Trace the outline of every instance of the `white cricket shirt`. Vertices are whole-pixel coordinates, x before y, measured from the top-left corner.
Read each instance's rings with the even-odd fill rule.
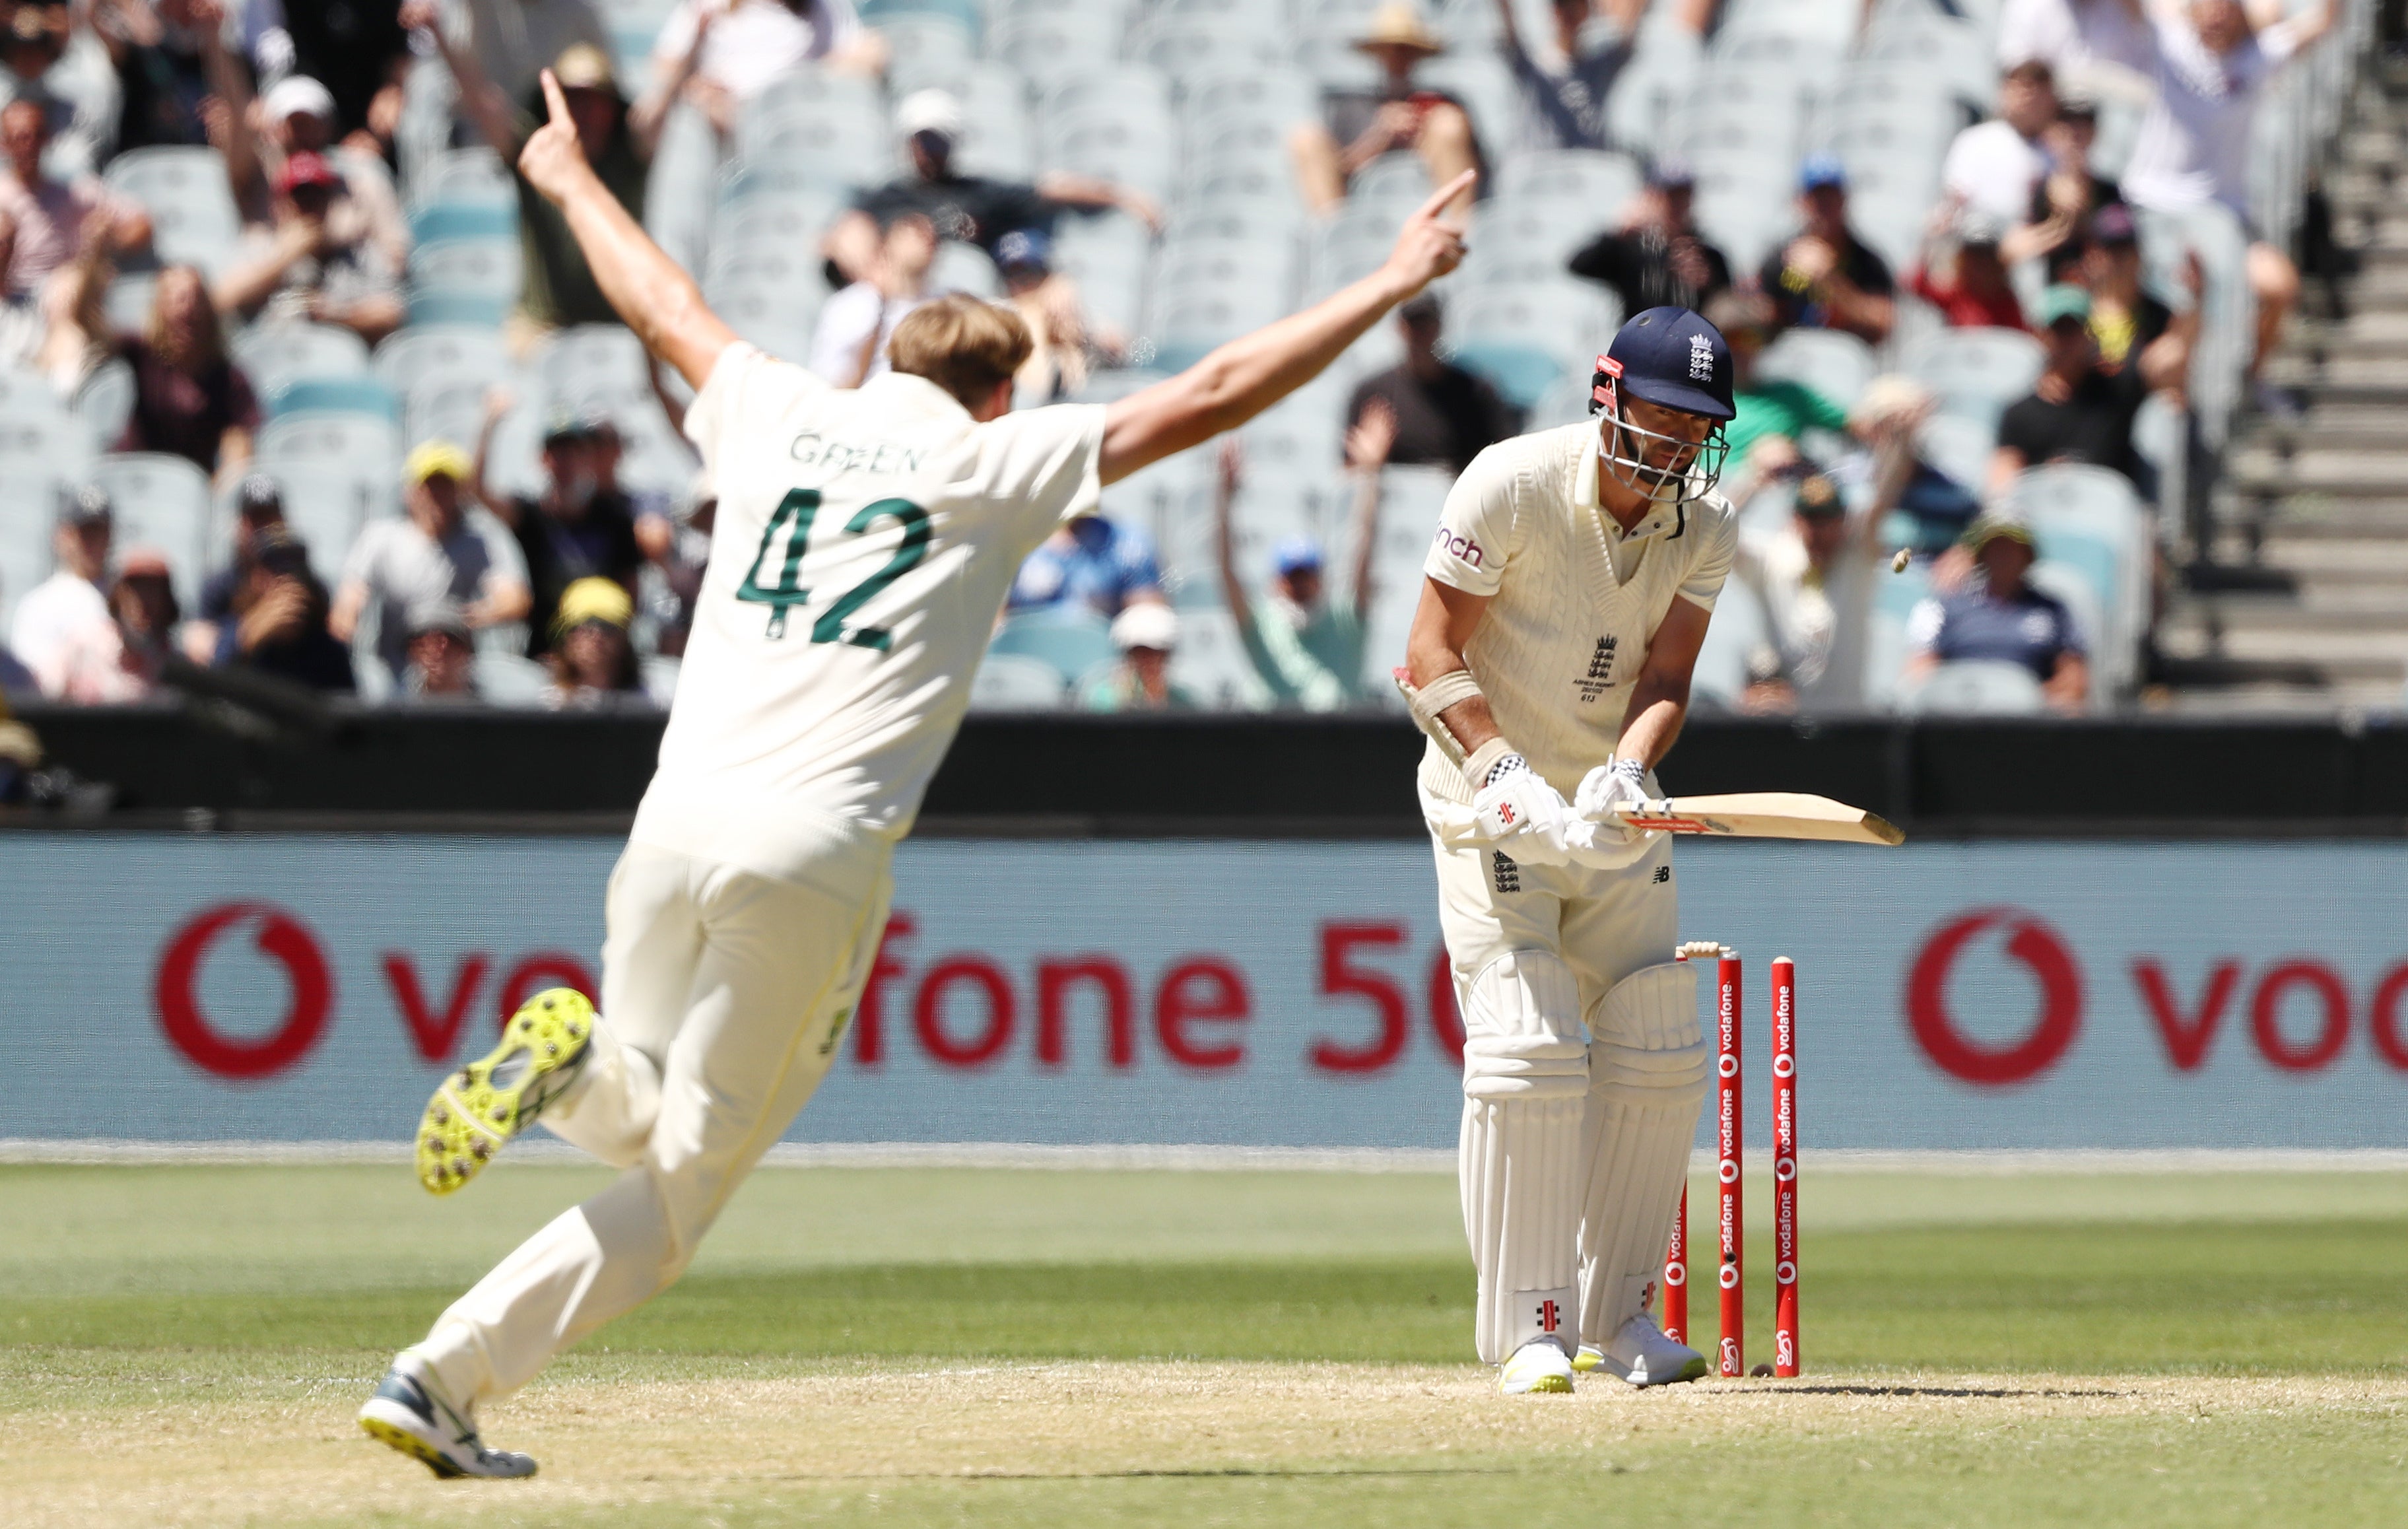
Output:
[[[655,776],[636,816],[633,839],[777,879],[847,883],[862,856],[880,856],[906,832],[960,721],[1007,588],[1023,559],[1066,518],[1091,512],[1099,496],[1098,460],[1105,411],[1100,406],[1058,406],[1014,413],[981,426],[943,390],[917,376],[889,373],[856,390],[838,391],[807,370],[738,342],[724,352],[684,420],[719,498],[711,551]]]

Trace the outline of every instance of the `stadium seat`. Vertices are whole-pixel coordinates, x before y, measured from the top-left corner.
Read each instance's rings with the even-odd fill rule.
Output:
[[[883,10],[869,22],[888,48],[890,77],[906,94],[924,78],[959,68],[976,57],[979,22],[957,14],[939,14],[933,11],[905,11]]]
[[[1149,304],[1151,315],[1146,331],[1154,345],[1150,364],[1167,372],[1175,372],[1196,363],[1213,348],[1283,316],[1288,306],[1276,295],[1256,287],[1201,286],[1154,295]]]
[[[1284,63],[1226,71],[1196,69],[1183,76],[1183,108],[1191,126],[1226,120],[1263,121],[1283,132],[1298,122],[1317,116],[1321,105],[1319,88],[1311,77]]]
[[[1169,75],[1153,65],[1139,62],[1124,62],[1111,66],[1051,81],[1043,92],[1040,108],[1046,119],[1066,118],[1089,108],[1124,109],[1169,115],[1173,108],[1173,90]]]
[[[1612,304],[1600,295],[1568,279],[1554,287],[1472,288],[1452,302],[1447,322],[1455,342],[1455,363],[1485,377],[1511,404],[1526,410],[1535,405],[1560,378],[1587,367],[1612,336]]]
[[[1003,278],[990,256],[978,246],[951,240],[942,241],[929,274],[929,288],[934,294],[961,293],[995,301],[1004,296]]]
[[[1010,64],[1039,89],[1077,76],[1109,69],[1116,65],[1122,22],[1116,6],[1090,6],[1084,14],[1039,11],[1023,6],[1000,15],[990,32],[989,54]]]
[[[1901,686],[1899,695],[1899,710],[1912,714],[2031,714],[2044,711],[2044,700],[2040,682],[2021,665],[1991,660],[1964,660],[1941,664],[1919,684]]]
[[[24,477],[40,483],[69,484],[81,481],[96,448],[83,423],[51,397],[46,408],[35,399],[0,412],[0,477]]]
[[[382,381],[365,374],[350,377],[300,377],[265,395],[265,411],[273,418],[296,413],[312,413],[330,416],[351,414],[389,422],[399,420],[400,401]]]
[[[350,411],[330,413],[294,412],[272,418],[261,428],[256,453],[264,467],[268,462],[345,473],[372,485],[370,502],[380,503],[395,495],[401,454],[398,426],[391,418]]]
[[[189,264],[214,277],[231,262],[237,251],[241,228],[222,157],[211,147],[144,147],[122,153],[110,162],[103,178],[108,189],[143,205],[153,223],[153,248],[163,265]]]
[[[474,676],[480,697],[488,705],[510,709],[535,709],[544,706],[552,687],[552,672],[538,661],[514,654],[480,649],[474,660]]]
[[[1626,154],[1594,150],[1551,150],[1508,157],[1498,169],[1493,191],[1497,200],[1538,199],[1577,207],[1593,230],[1615,225],[1624,208],[1641,188],[1641,168]]]
[[[71,411],[84,426],[89,440],[99,449],[113,447],[124,435],[136,399],[136,382],[130,364],[121,358],[111,358],[93,370],[79,388],[70,404]]]
[[[1141,104],[1112,105],[1095,104],[1077,111],[1048,119],[1040,129],[1040,164],[1046,170],[1069,172],[1105,179],[1167,200],[1177,185],[1180,150],[1177,128],[1166,110]]]
[[[1023,656],[1050,664],[1065,684],[1117,656],[1109,634],[1109,623],[1082,606],[1074,609],[1023,612],[1005,618],[988,649],[992,654]]]
[[[1295,280],[1294,248],[1284,240],[1263,241],[1242,237],[1215,237],[1182,234],[1165,244],[1154,270],[1154,279],[1157,291],[1175,293],[1201,286],[1259,286],[1283,304],[1291,300]]]
[[[367,373],[368,349],[355,333],[337,326],[306,323],[270,323],[256,325],[236,338],[231,347],[234,358],[258,395],[264,397],[300,379],[359,377]]]
[[[1418,209],[1433,193],[1426,165],[1417,153],[1394,150],[1377,157],[1352,176],[1347,187],[1347,206],[1364,217],[1382,218],[1393,225]]]
[[[1065,679],[1052,664],[1039,657],[990,652],[977,669],[971,683],[968,708],[971,712],[998,713],[1057,711],[1065,706],[1067,692]]]
[[[399,498],[396,476],[364,465],[263,452],[254,458],[251,469],[280,483],[286,520],[293,533],[306,543],[313,571],[332,585],[353,541],[367,521],[398,511]],[[220,510],[219,524],[232,521],[231,505]]]
[[[1033,180],[1037,164],[1034,127],[1028,105],[1026,82],[1011,65],[996,61],[979,61],[947,74],[923,76],[924,85],[948,90],[962,105],[966,131],[954,149],[953,163],[964,173],[1014,180]]]
[[[1994,426],[2009,404],[2028,394],[2045,361],[2041,342],[2024,332],[2000,328],[1946,328],[1917,345],[1904,359],[1902,369],[1934,392],[1940,410]]]
[[[153,547],[165,556],[178,599],[189,611],[198,599],[201,582],[218,559],[212,537],[212,496],[208,475],[183,456],[144,453],[104,455],[92,466],[90,481],[109,494],[114,512],[116,543],[121,549],[137,545]]]
[[[1180,625],[1177,645],[1168,662],[1169,680],[1193,696],[1200,706],[1215,711],[1248,711],[1263,709],[1268,702],[1268,694],[1245,650],[1236,616],[1219,603],[1182,607],[1179,610]]]
[[[1297,198],[1289,137],[1293,124],[1283,124],[1266,116],[1219,115],[1191,118],[1187,158],[1182,183],[1191,199],[1203,197],[1206,185],[1242,172],[1252,172],[1263,190],[1283,193],[1292,200]]]
[[[1063,219],[1054,233],[1054,266],[1077,283],[1086,311],[1093,322],[1131,337],[1140,332],[1152,238],[1145,226],[1125,213],[1112,212]]]
[[[1726,712],[1738,711],[1746,688],[1751,656],[1770,641],[1770,627],[1756,591],[1742,578],[1727,579],[1717,600],[1692,672],[1692,694]]]
[[[518,226],[515,205],[486,200],[458,200],[428,203],[419,207],[409,217],[410,237],[414,243],[424,244],[454,239],[517,239]]]
[[[57,510],[57,485],[37,480],[0,477],[0,625],[12,617],[16,601],[49,576],[54,565],[51,539]]]
[[[1856,337],[1841,330],[1793,328],[1783,333],[1760,356],[1757,368],[1760,377],[1800,382],[1845,410],[1852,408],[1878,370],[1878,362],[1870,348]]]
[[[975,37],[985,21],[980,7],[971,0],[863,0],[857,10],[863,20],[882,29],[893,22],[906,18],[935,17],[949,21]]]
[[[516,239],[483,238],[449,240],[417,246],[411,252],[408,272],[412,292],[475,297],[506,304],[516,299],[522,288],[522,251]]]
[[[491,149],[481,147],[444,151],[408,182],[413,208],[445,204],[477,204],[515,209],[519,202],[516,178]],[[413,79],[420,74],[442,76],[442,69],[412,71]]]
[[[739,120],[736,136],[739,157],[747,163],[776,162],[825,183],[868,185],[885,181],[899,165],[898,149],[874,85],[866,80],[814,69],[782,78],[755,99]]]
[[[1996,444],[1995,427],[1981,421],[1958,415],[1936,414],[1923,422],[1918,438],[1920,458],[1976,495],[1984,491]]]
[[[1704,54],[1696,37],[1682,27],[1652,22],[1642,23],[1633,55],[1618,76],[1606,104],[1607,123],[1612,140],[1641,159],[1671,151],[1683,140],[1691,101],[1705,66]]]

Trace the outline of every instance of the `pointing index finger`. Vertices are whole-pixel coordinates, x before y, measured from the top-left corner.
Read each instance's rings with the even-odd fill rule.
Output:
[[[1415,220],[1435,220],[1445,208],[1478,180],[1477,169],[1466,169],[1439,190],[1418,209],[1413,216]]]
[[[540,73],[541,87],[546,100],[550,122],[554,124],[570,121],[564,93],[552,70],[545,67]]]

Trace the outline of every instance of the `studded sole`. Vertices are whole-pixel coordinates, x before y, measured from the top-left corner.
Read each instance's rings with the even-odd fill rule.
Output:
[[[449,1194],[466,1185],[514,1134],[535,1120],[554,1091],[546,1084],[578,1062],[590,1042],[595,1022],[592,1003],[573,988],[550,988],[530,998],[506,1024],[502,1039],[491,1053],[449,1077],[429,1101],[417,1135],[415,1153],[419,1180],[431,1194]]]

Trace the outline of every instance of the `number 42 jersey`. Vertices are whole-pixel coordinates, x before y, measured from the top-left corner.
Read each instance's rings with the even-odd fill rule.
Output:
[[[890,372],[853,391],[836,390],[807,370],[738,342],[722,353],[684,420],[719,499],[710,555],[657,770],[634,825],[633,839],[779,879],[817,879],[814,869],[861,853],[879,853],[908,831],[926,786],[956,730],[1006,591],[1025,557],[1064,520],[1096,509],[1104,409],[1056,405],[979,424],[944,390],[920,377]]]

